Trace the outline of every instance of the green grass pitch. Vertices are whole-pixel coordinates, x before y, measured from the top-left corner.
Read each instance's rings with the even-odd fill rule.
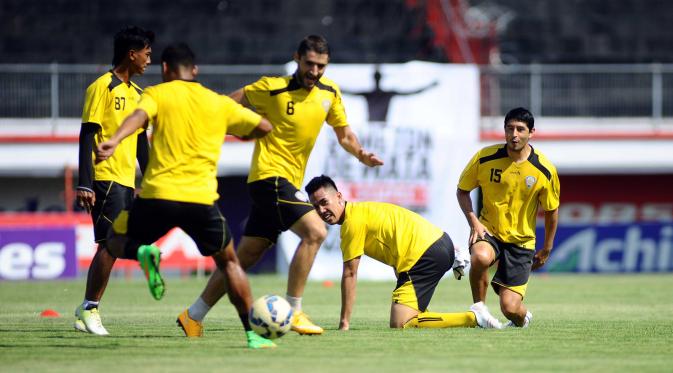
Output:
[[[0,372],[41,371],[141,372],[146,371],[178,372],[193,371],[247,372],[252,371],[279,372],[466,372],[481,371],[517,372],[570,371],[613,372],[673,371],[673,275],[537,275],[532,277],[526,303],[535,316],[531,328],[495,331],[478,329],[390,330],[388,326],[390,296],[394,282],[359,282],[356,305],[349,332],[337,332],[340,303],[339,284],[325,288],[321,282],[309,282],[304,299],[304,308],[315,321],[327,329],[323,336],[309,337],[290,334],[278,340],[278,349],[254,351],[245,348],[245,339],[233,306],[224,298],[206,318],[205,338],[188,340],[175,325],[175,317],[200,294],[205,279],[167,278],[167,294],[161,302],[152,299],[142,279],[112,278],[101,306],[102,319],[111,336],[97,337],[74,331],[72,327],[74,308],[82,300],[84,280],[47,282],[0,282]],[[446,279],[440,284],[430,305],[433,311],[464,311],[470,306],[469,282]],[[255,298],[267,293],[285,294],[285,279],[277,276],[250,276]],[[504,320],[493,293],[489,292],[487,302],[493,314]],[[49,308],[61,312],[61,318],[40,318],[39,312]]]

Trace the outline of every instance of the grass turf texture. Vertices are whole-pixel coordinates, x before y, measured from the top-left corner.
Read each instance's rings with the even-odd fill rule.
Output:
[[[388,325],[390,297],[394,282],[362,282],[358,284],[358,294],[349,332],[336,331],[340,307],[340,290],[337,282],[334,287],[324,287],[318,282],[308,283],[303,309],[326,330],[323,336],[308,337],[291,333],[277,341],[278,349],[253,352],[245,347],[245,337],[234,309],[226,299],[221,300],[205,320],[205,338],[187,340],[175,323],[176,316],[200,294],[205,279],[168,278],[166,295],[162,301],[153,301],[143,281],[112,278],[100,309],[104,324],[112,336],[99,338],[72,329],[74,308],[80,303],[84,289],[84,281],[26,282],[0,282],[0,372],[35,371],[225,371],[236,372],[259,371],[321,372],[508,371],[524,372],[559,371],[670,371],[673,364],[673,276],[667,275],[557,275],[532,277],[526,302],[535,316],[531,328],[496,331],[477,329],[437,329],[389,330]],[[469,282],[443,279],[430,305],[432,311],[464,311],[470,306]],[[255,298],[267,293],[285,294],[285,278],[272,276],[252,276],[251,281]],[[493,314],[502,319],[494,293],[489,292],[487,303]],[[39,313],[48,307],[62,313],[60,318],[40,318]]]

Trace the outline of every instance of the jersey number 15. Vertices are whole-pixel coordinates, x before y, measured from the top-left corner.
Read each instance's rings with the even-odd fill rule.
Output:
[[[492,168],[490,171],[490,181],[493,182],[500,183],[501,179],[502,170]]]

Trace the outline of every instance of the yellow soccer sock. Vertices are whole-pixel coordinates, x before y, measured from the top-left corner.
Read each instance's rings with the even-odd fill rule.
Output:
[[[473,312],[451,313],[425,312],[418,314],[418,328],[441,328],[464,327],[477,327],[476,317]]]

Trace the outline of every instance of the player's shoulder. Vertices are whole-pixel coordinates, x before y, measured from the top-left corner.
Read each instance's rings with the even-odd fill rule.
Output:
[[[111,91],[116,85],[114,83],[115,79],[121,83],[121,82],[110,70],[97,78],[88,86],[87,90],[107,89]]]
[[[491,155],[497,153],[497,152],[505,147],[505,144],[500,143],[498,144],[494,144],[483,147],[478,152],[482,155]]]
[[[326,90],[327,91],[335,94],[336,95],[339,90],[339,89],[338,85],[334,81],[327,77],[323,75],[316,84],[316,87],[322,90]]]
[[[556,173],[556,168],[546,155],[536,148],[531,147],[532,149],[532,157],[531,155],[532,160],[536,161],[546,168],[550,170],[551,172]]]
[[[284,88],[288,86],[292,77],[290,76],[263,76],[249,86],[253,87],[257,89],[272,90],[280,89]]]
[[[143,90],[138,84],[133,81],[129,81],[130,85],[139,93],[137,94],[142,94]]]
[[[506,144],[495,144],[483,147],[476,153],[476,157],[479,161],[479,163],[482,163],[502,158],[507,158],[508,156],[506,148]]]

